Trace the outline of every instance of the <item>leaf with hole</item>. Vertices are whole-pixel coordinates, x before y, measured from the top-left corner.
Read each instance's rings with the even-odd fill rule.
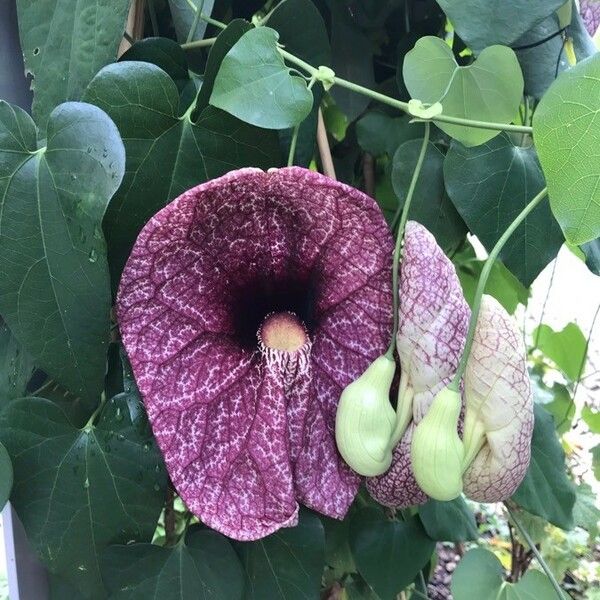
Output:
[[[426,36],[419,39],[412,50],[405,57],[402,71],[405,84],[412,97],[428,104],[441,102],[444,115],[479,121],[490,121],[505,124],[513,120],[518,111],[523,91],[523,78],[517,58],[511,49],[503,46],[490,46],[483,50],[472,64],[464,67],[458,65],[449,46],[438,37]],[[475,146],[483,143],[498,135],[499,131],[475,128],[436,121],[437,126],[449,135],[467,146]]]
[[[38,366],[92,406],[96,404],[103,385],[109,336],[111,299],[105,245],[101,224],[108,202],[119,186],[124,173],[125,161],[124,149],[117,129],[104,112],[93,106],[81,103],[65,103],[55,109],[49,118],[45,145],[38,149],[38,134],[31,118],[24,111],[0,101],[0,159],[2,171],[0,178],[0,311],[14,335]]]
[[[141,404],[135,392],[126,392],[113,398],[103,409],[95,426],[85,426],[71,421],[64,410],[52,402],[41,398],[28,398],[13,400],[0,416],[0,439],[13,459],[14,483],[11,499],[33,547],[50,571],[59,575],[94,599],[105,598],[100,573],[100,552],[109,544],[151,540],[165,498],[166,474]]]
[[[473,234],[477,236],[489,252],[515,218],[545,185],[544,179],[533,146],[524,147],[516,145],[507,134],[503,133],[481,145],[469,148],[454,140],[444,160],[444,179],[447,191],[453,203]],[[548,202],[544,200],[536,207],[511,236],[501,251],[499,257],[505,265],[527,288],[542,270],[557,254],[564,240],[561,230],[551,212]]]
[[[309,113],[313,104],[313,97],[303,77],[292,73],[285,63],[278,49],[279,34],[273,29],[266,27],[259,27],[251,30],[244,34],[229,51],[224,58],[215,81],[210,100],[210,104],[227,112],[248,123],[269,129],[282,129],[292,127],[303,121]]]
[[[596,54],[560,75],[550,87],[538,105],[533,118],[534,139],[548,187],[551,208],[568,241],[573,244],[582,244],[600,237],[600,162],[597,157],[600,144],[600,123],[598,119],[598,107],[600,103],[600,54]]]

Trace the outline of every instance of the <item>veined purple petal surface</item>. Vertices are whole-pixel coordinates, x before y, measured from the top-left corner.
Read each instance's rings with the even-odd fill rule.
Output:
[[[334,436],[335,410],[342,390],[385,350],[391,328],[391,257],[393,241],[375,201],[355,189],[308,170],[294,167],[274,170],[242,169],[187,191],[154,216],[140,234],[123,273],[117,303],[120,330],[143,400],[173,483],[189,508],[206,524],[237,540],[253,540],[296,523],[299,502],[332,517],[343,518],[357,491],[360,478],[346,466],[337,452]],[[287,322],[300,344],[265,346],[265,341],[278,339]],[[269,324],[276,329],[256,340],[264,321],[271,313],[294,315]]]
[[[580,0],[580,12],[587,30],[590,35],[593,37],[600,26],[600,0]]]
[[[408,221],[406,228],[400,279],[400,304],[397,346],[403,378],[414,394],[411,420],[403,437],[394,450],[392,465],[388,471],[382,475],[367,480],[367,489],[378,502],[387,506],[399,508],[425,502],[428,498],[416,483],[410,464],[410,443],[414,428],[424,416],[438,391],[448,384],[455,372],[464,345],[470,312],[462,293],[462,289],[453,265],[436,242],[432,234],[419,223]]]
[[[507,499],[517,488],[524,477],[530,461],[531,441],[534,421],[532,391],[526,363],[526,353],[522,336],[515,322],[495,298],[484,294],[464,379],[464,396],[466,413],[472,413],[485,429],[486,442],[464,474],[463,479],[465,494],[474,500],[484,502],[495,502]]]

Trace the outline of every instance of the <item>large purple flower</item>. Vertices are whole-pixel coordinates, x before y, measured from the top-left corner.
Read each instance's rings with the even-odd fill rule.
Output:
[[[334,438],[335,409],[341,393],[387,346],[392,319],[390,273],[392,240],[381,213],[372,199],[352,188],[305,169],[289,168],[268,171],[244,168],[190,190],[161,210],[141,231],[123,274],[117,302],[118,318],[124,344],[173,483],[190,509],[210,526],[238,540],[256,539],[297,522],[298,501],[331,517],[343,518],[357,491],[360,480],[338,456]]]

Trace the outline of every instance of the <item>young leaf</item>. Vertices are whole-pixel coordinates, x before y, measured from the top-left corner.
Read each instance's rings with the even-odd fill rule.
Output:
[[[419,39],[412,50],[405,57],[403,67],[404,82],[412,97],[428,104],[442,103],[444,115],[474,120],[510,123],[518,111],[523,91],[523,78],[517,58],[511,49],[503,46],[490,46],[481,52],[473,64],[465,67],[459,67],[449,46],[442,39],[432,36],[426,36]],[[437,126],[449,135],[467,146],[475,146],[483,143],[498,135],[498,131],[488,130],[438,122]]]
[[[355,562],[359,572],[382,600],[392,600],[411,583],[424,565],[428,562],[435,547],[435,543],[426,533],[418,517],[414,516],[404,522],[389,520],[379,508],[366,508],[359,511],[352,517],[350,525],[350,544]]]
[[[79,100],[85,87],[98,70],[115,59],[119,43],[122,38],[129,8],[130,0],[117,0],[113,2],[99,2],[91,6],[86,3],[65,3],[59,0],[50,0],[32,3],[28,0],[17,0],[17,11],[20,37],[27,71],[33,75],[34,100],[32,111],[39,129],[45,129],[48,117],[55,106],[66,100]]]
[[[311,110],[313,99],[305,81],[301,76],[292,75],[278,50],[277,43],[280,35],[274,30],[267,27],[259,27],[251,30],[244,34],[223,59],[210,99],[211,105],[222,109],[248,123],[269,129],[281,129],[295,126],[303,120]]]
[[[110,543],[125,543],[131,540],[149,541],[152,537],[162,507],[166,480],[164,468],[139,400],[134,393],[123,393],[110,401],[102,411],[97,425],[79,428],[80,423],[73,423],[61,408],[48,400],[37,398],[16,399],[4,410],[0,419],[0,437],[13,460],[14,476],[12,502],[25,528],[29,540],[50,571],[59,574],[76,587],[87,592],[91,598],[104,598],[99,565],[99,553]]]
[[[34,368],[33,362],[30,356],[22,348],[11,332],[7,325],[0,319],[0,408],[7,402],[15,398],[24,396],[27,385],[32,375]]]
[[[0,442],[0,510],[2,510],[9,498],[13,483],[13,470],[10,457],[4,445]]]
[[[317,599],[319,595],[320,581],[324,565],[325,538],[322,524],[316,515],[302,509],[297,527],[283,529],[261,540],[253,542],[236,542],[235,548],[241,561],[245,575],[245,600],[261,600],[265,598],[285,598],[285,600],[305,600],[311,598]]]
[[[278,163],[279,152],[276,134],[252,127],[213,107],[206,107],[193,123],[187,115],[179,116],[177,88],[171,78],[158,67],[147,63],[129,61],[108,66],[98,73],[86,91],[86,99],[103,108],[115,121],[123,137],[127,154],[127,169],[123,185],[111,203],[104,222],[107,239],[113,286],[117,284],[123,267],[138,233],[149,218],[182,192],[202,182],[219,176],[230,170],[249,165],[267,168]]]
[[[534,139],[548,187],[551,207],[568,241],[574,244],[582,244],[600,237],[600,171],[597,154],[600,143],[600,127],[597,121],[597,108],[600,102],[600,55],[596,54],[560,75],[550,87],[538,105],[533,118]]]
[[[35,127],[29,116],[22,110],[0,101],[0,159],[3,165],[3,177],[0,181],[0,195],[3,199],[0,215],[0,277],[2,284],[0,311],[15,336],[39,366],[50,376],[93,405],[97,402],[104,380],[111,300],[104,238],[101,231],[101,224],[107,204],[121,182],[125,165],[124,149],[117,129],[105,113],[93,106],[81,103],[64,103],[54,110],[48,122],[46,145],[38,150]]]
[[[103,580],[110,594],[111,600],[145,600],[158,597],[162,600],[196,600],[200,598],[207,600],[238,600],[242,598],[244,581],[240,563],[232,547],[225,537],[211,530],[194,527],[187,534],[184,542],[168,548],[146,543],[109,547],[103,554],[101,562]]]
[[[575,323],[569,323],[560,331],[553,330],[549,325],[543,324],[534,330],[532,337],[538,349],[547,357],[551,359],[567,378],[573,381],[577,381],[585,363],[587,347],[586,339],[581,330]]]
[[[523,481],[512,497],[513,501],[526,510],[545,519],[556,526],[566,530],[570,530],[574,526],[573,509],[576,498],[575,488],[573,484],[568,478],[565,471],[564,452],[556,435],[552,416],[539,406],[535,404],[534,409],[535,419],[532,443],[532,452],[530,465]]]
[[[535,151],[532,147],[521,147],[514,144],[507,134],[503,133],[483,144],[469,149],[456,141],[452,143],[444,161],[444,178],[447,192],[456,208],[470,229],[481,241],[489,252],[513,220],[545,184]],[[544,267],[556,256],[564,240],[562,233],[550,210],[548,202],[544,201],[535,209],[516,230],[501,251],[500,258],[506,267],[528,288]]]
[[[451,501],[443,502],[431,499],[418,508],[420,519],[429,537],[435,540],[442,541],[461,542],[478,539],[478,532],[474,514],[461,496]]]

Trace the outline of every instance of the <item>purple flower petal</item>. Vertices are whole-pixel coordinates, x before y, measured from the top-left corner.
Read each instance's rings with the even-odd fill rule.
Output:
[[[580,13],[582,17],[588,33],[593,37],[600,26],[600,0],[580,0]]]
[[[117,304],[120,329],[155,434],[174,485],[190,509],[208,525],[237,540],[257,539],[297,521],[298,501],[331,517],[343,518],[357,491],[360,478],[347,467],[337,452],[334,436],[335,411],[342,389],[362,373],[387,346],[391,322],[390,273],[392,238],[375,202],[357,190],[299,167],[265,171],[245,168],[189,190],[158,213],[140,233],[122,277]]]
[[[474,500],[484,502],[495,502],[504,500],[511,496],[521,482],[529,465],[531,440],[533,429],[533,404],[531,387],[526,364],[526,353],[521,333],[513,320],[495,298],[484,294],[470,356],[464,376],[465,421],[465,441],[467,437],[467,428],[477,423],[485,430],[485,443],[463,476],[465,494]]]
[[[405,398],[413,397],[409,424],[403,438],[394,450],[392,465],[385,474],[367,480],[367,487],[372,496],[379,502],[385,505],[398,508],[421,503],[427,500],[427,496],[418,487],[410,466],[410,442],[413,427],[423,418],[438,391],[449,383],[456,369],[464,344],[470,314],[454,267],[437,244],[434,237],[421,225],[415,222],[408,222],[406,229],[404,251],[400,280],[400,312],[397,345],[402,372],[401,379],[401,390],[404,386],[407,391]]]

